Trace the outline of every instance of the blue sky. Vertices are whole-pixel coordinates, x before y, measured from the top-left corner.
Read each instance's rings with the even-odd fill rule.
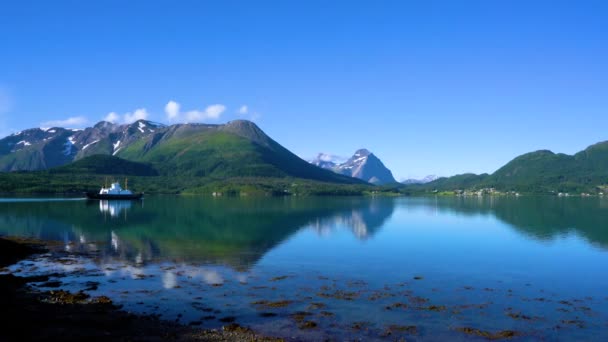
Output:
[[[120,122],[142,117],[167,123],[189,121],[220,123],[239,118],[253,119],[269,135],[300,156],[308,159],[320,151],[347,157],[363,146],[376,153],[399,179],[433,174],[448,175],[466,172],[491,172],[521,153],[544,148],[571,154],[608,137],[608,1],[301,1],[17,1],[0,3],[0,133],[4,135],[15,131],[68,120],[66,126],[87,126],[108,117]],[[169,119],[166,112],[177,115]]]

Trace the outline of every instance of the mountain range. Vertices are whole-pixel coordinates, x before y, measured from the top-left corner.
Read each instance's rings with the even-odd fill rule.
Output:
[[[370,183],[380,185],[396,183],[391,171],[383,164],[381,160],[372,153],[366,149],[360,149],[355,152],[353,156],[344,162],[340,162],[338,158],[332,155],[323,153],[319,153],[316,158],[311,161],[312,164],[322,168],[330,170],[336,173],[360,179]]]
[[[65,165],[51,172],[59,173],[69,170],[84,170],[92,174],[104,169],[108,173],[120,169],[122,175],[131,172],[142,175],[156,174],[166,176],[193,177],[215,179],[224,179],[234,177],[260,177],[277,178],[292,177],[324,182],[347,184],[365,184],[359,180],[316,167],[301,159],[269,137],[255,123],[244,120],[235,120],[222,125],[198,124],[180,124],[169,126],[144,120],[139,120],[131,124],[119,125],[103,121],[83,130],[68,129],[57,127],[43,129],[35,128],[16,133],[0,140],[0,171],[28,171],[45,170]]]
[[[427,175],[427,176],[421,179],[406,179],[401,181],[402,184],[425,184],[433,181],[438,179],[439,177],[435,175]]]
[[[53,191],[59,187],[63,191],[75,191],[99,182],[95,175],[127,175],[137,177],[157,177],[151,190],[158,184],[161,191],[179,192],[185,189],[209,190],[210,185],[231,190],[255,187],[264,193],[360,194],[369,190],[363,186],[369,183],[392,186],[389,188],[400,192],[493,188],[497,190],[541,193],[560,192],[608,192],[608,141],[597,143],[574,155],[569,155],[541,150],[518,156],[492,174],[465,174],[435,179],[409,180],[399,186],[390,170],[372,153],[365,149],[357,150],[351,158],[344,160],[328,154],[321,154],[310,163],[300,158],[269,137],[254,123],[244,120],[235,120],[222,125],[200,124],[180,124],[168,126],[143,119],[130,124],[119,125],[103,121],[85,129],[69,129],[57,127],[28,129],[0,139],[0,190],[12,192],[24,189],[28,191]],[[318,183],[293,182],[294,178]],[[146,188],[150,182],[142,180],[139,185]]]
[[[608,184],[608,140],[592,145],[573,155],[554,153],[548,150],[539,150],[518,156],[493,173],[489,174],[463,174],[450,177],[445,177],[417,186],[423,189],[449,190],[464,189],[494,188],[498,190],[545,193],[550,192],[576,192],[593,191]]]

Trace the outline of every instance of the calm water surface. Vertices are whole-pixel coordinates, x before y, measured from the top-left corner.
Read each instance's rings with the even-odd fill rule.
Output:
[[[67,272],[67,276],[57,278],[65,290],[84,290],[93,295],[106,295],[129,311],[159,315],[163,318],[213,329],[233,320],[266,334],[297,339],[366,339],[450,340],[477,339],[458,330],[467,327],[494,333],[504,330],[517,331],[516,340],[608,340],[608,199],[592,198],[263,198],[150,197],[138,202],[41,199],[0,199],[0,235],[25,236],[61,242],[62,250],[16,264],[9,269],[27,275]]]

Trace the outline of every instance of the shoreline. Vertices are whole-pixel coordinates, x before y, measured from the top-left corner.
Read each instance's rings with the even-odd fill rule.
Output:
[[[162,341],[166,340],[181,341],[283,341],[279,339],[259,335],[247,328],[234,323],[224,325],[221,330],[196,328],[162,320],[152,315],[138,315],[121,310],[121,306],[114,305],[108,297],[91,297],[85,292],[71,293],[60,289],[50,290],[41,290],[28,285],[31,282],[47,281],[50,276],[20,277],[11,273],[0,275],[0,305],[4,319],[5,329],[0,330],[0,341],[46,340],[81,341],[87,339],[109,341],[123,340],[136,341]],[[0,237],[0,270],[33,255],[48,252],[48,245],[41,241],[8,237]],[[21,329],[26,322],[32,329]]]

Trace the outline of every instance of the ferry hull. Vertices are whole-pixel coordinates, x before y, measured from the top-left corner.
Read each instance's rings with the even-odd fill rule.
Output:
[[[126,194],[119,195],[117,194],[101,194],[93,192],[87,192],[85,193],[87,197],[87,198],[91,199],[110,200],[133,200],[140,199],[143,197],[143,193],[136,193],[128,195]]]

